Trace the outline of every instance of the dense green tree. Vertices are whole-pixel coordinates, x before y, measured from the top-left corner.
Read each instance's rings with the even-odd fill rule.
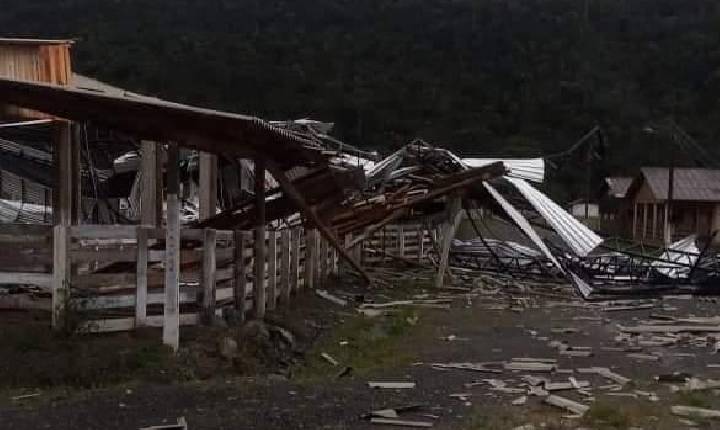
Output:
[[[604,127],[608,144],[606,170],[628,170],[639,164],[663,164],[667,143],[640,132],[647,122],[671,116],[711,151],[720,133],[720,111],[716,105],[720,90],[720,4],[715,0],[363,0],[0,0],[0,27],[5,35],[77,38],[76,69],[130,89],[180,101],[259,115],[266,118],[312,117],[336,122],[339,136],[352,144],[388,150],[418,136],[466,154],[529,156],[554,153],[570,146],[596,123]],[[579,154],[556,177],[567,185],[552,190],[568,199],[584,192],[584,154]]]

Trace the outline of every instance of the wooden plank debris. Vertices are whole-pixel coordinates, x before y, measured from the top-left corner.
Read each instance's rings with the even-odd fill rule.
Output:
[[[628,378],[627,378],[616,373],[607,368],[599,367],[593,367],[589,368],[581,368],[577,369],[578,373],[585,374],[596,374],[605,378],[613,381],[620,385],[624,385],[632,381]]]
[[[548,404],[568,411],[579,416],[583,416],[590,408],[590,406],[582,404],[566,398],[560,396],[554,395],[548,395],[543,401]]]
[[[720,332],[720,325],[650,325],[626,326],[618,325],[618,329],[622,332],[635,334],[650,333],[679,333],[683,332],[696,333],[701,333]]]
[[[371,423],[374,424],[390,426],[395,426],[417,428],[429,428],[433,427],[433,422],[417,421],[401,420],[397,419],[381,418],[371,418]]]
[[[320,289],[316,289],[314,293],[319,296],[340,306],[347,306],[348,302],[344,299],[342,299],[330,293],[325,290]]]
[[[715,410],[702,408],[698,407],[678,405],[673,405],[675,406],[671,406],[671,412],[675,415],[690,418],[694,418],[711,419],[720,418],[720,410]]]
[[[389,382],[373,381],[369,381],[368,384],[369,388],[376,389],[413,389],[417,386],[415,382]]]

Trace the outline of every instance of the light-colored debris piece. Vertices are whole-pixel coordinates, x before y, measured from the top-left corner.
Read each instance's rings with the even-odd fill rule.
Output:
[[[455,399],[462,401],[467,401],[473,395],[470,393],[453,393],[455,394],[450,394],[449,397]]]
[[[330,355],[328,353],[322,352],[321,355],[322,358],[334,366],[338,366],[339,364],[339,362],[334,358]]]
[[[705,409],[697,407],[689,406],[675,405],[671,407],[671,412],[675,415],[690,418],[702,418],[706,419],[711,418],[720,418],[720,410]]]
[[[614,393],[609,393],[605,394],[608,396],[617,397],[623,397],[636,398],[639,396],[635,393],[618,392],[612,392]]]
[[[520,357],[518,358],[512,358],[511,362],[533,362],[542,363],[555,364],[557,363],[557,359],[551,358],[536,358],[524,357]]]
[[[627,357],[631,359],[637,360],[648,361],[659,361],[660,357],[656,355],[649,354],[633,353],[629,353],[631,354],[627,354]]]
[[[639,334],[642,333],[679,333],[683,332],[698,333],[720,332],[720,325],[650,325],[626,326],[618,325],[618,329],[623,332]]]
[[[371,418],[371,423],[374,424],[392,426],[406,427],[417,428],[429,428],[433,427],[433,423],[424,421],[413,421],[396,419],[386,418]]]
[[[348,302],[348,301],[330,293],[325,290],[321,289],[319,289],[315,290],[315,292],[318,296],[334,303],[340,306],[347,306]]]
[[[371,417],[386,418],[398,418],[398,414],[396,410],[394,409],[383,409],[381,410],[377,410],[370,413]]]
[[[513,406],[521,406],[526,404],[527,402],[528,397],[525,395],[513,400],[511,403]]]
[[[527,424],[516,427],[515,427],[511,430],[536,430],[536,427],[532,424]]]
[[[40,391],[35,393],[27,394],[14,396],[10,398],[13,401],[20,401],[40,396],[41,395]]]
[[[575,414],[579,416],[583,416],[590,408],[589,406],[585,405],[563,397],[555,395],[548,395],[544,400],[544,402],[550,405],[560,408],[564,409]]]
[[[140,428],[139,430],[187,430],[187,423],[185,417],[179,417],[177,420],[177,424],[163,425],[159,425]]]
[[[579,332],[579,329],[572,327],[558,327],[554,328],[551,328],[551,332],[557,334],[571,334]]]
[[[375,389],[413,389],[417,386],[415,382],[389,382],[371,381],[367,383],[369,387]]]
[[[704,380],[697,378],[689,378],[683,386],[677,387],[673,387],[673,391],[678,391],[682,392],[691,391],[699,391],[719,389],[720,387],[720,380]]]
[[[528,395],[542,397],[548,396],[550,394],[541,386],[532,386],[528,388]]]
[[[436,369],[443,370],[449,369],[466,370],[489,373],[502,373],[501,369],[486,367],[489,365],[497,365],[500,363],[432,363],[431,367]]]
[[[578,373],[585,374],[596,374],[608,379],[612,380],[618,384],[623,385],[630,383],[631,379],[622,376],[618,374],[611,371],[610,369],[601,367],[592,367],[590,368],[581,368],[577,369]]]
[[[440,340],[451,342],[458,341],[468,341],[471,339],[464,337],[459,337],[455,335],[450,335],[442,337],[441,336]]]
[[[596,387],[601,390],[616,391],[621,391],[623,388],[623,386],[619,384],[609,384],[607,385],[603,385]]]
[[[508,362],[503,364],[504,370],[517,371],[522,371],[545,372],[551,372],[555,369],[555,365],[550,363],[532,362]]]
[[[586,388],[590,386],[589,381],[576,381],[579,387],[574,386],[572,382],[558,382],[550,383],[546,382],[544,385],[544,389],[549,392],[556,391],[571,390],[581,388]]]
[[[638,395],[639,396],[647,398],[647,400],[654,402],[656,402],[660,400],[658,396],[654,393],[645,391],[638,390],[634,390],[634,393]]]
[[[678,419],[678,422],[689,427],[697,427],[698,425],[698,423],[694,422],[694,421],[682,418]]]
[[[592,351],[584,350],[567,349],[559,351],[559,355],[568,357],[581,358],[587,358],[592,356],[593,355]]]

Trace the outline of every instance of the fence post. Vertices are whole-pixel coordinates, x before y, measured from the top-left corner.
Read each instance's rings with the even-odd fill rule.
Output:
[[[305,288],[312,288],[315,284],[317,257],[317,241],[316,230],[306,230],[305,276]]]
[[[69,233],[69,227],[62,225],[55,225],[53,233],[53,241],[54,245],[53,262],[52,299],[52,327],[58,331],[62,326],[62,318],[64,317],[65,305],[67,300],[69,277],[70,273],[69,268],[69,257],[68,253],[70,240]]]
[[[202,301],[203,319],[205,324],[212,324],[215,317],[216,297],[216,239],[217,237],[216,230],[207,228],[204,231],[203,257],[202,276],[203,302]]]
[[[326,283],[328,275],[328,242],[324,238],[320,237],[320,243],[319,250],[320,248],[319,269],[319,276],[318,285],[322,285]]]
[[[234,233],[235,248],[234,249],[234,305],[240,323],[244,322],[245,318],[246,296],[247,278],[246,273],[246,268],[244,256],[244,249],[247,243],[246,233],[237,229]]]
[[[285,305],[289,304],[291,285],[291,275],[290,268],[291,262],[290,245],[290,238],[291,232],[287,229],[281,230],[280,271],[280,283],[281,287],[280,294],[280,302]]]
[[[167,177],[167,216],[165,263],[165,293],[163,323],[163,343],[170,346],[175,352],[179,347],[179,292],[180,270],[180,223],[179,219],[180,205],[178,194],[179,190],[179,174],[178,169],[179,159],[179,149],[177,144],[171,142],[168,146]]]
[[[294,228],[291,232],[291,247],[290,282],[290,286],[289,290],[297,292],[299,290],[300,262],[300,250],[301,228]],[[290,293],[288,290],[288,297]]]
[[[268,289],[267,310],[273,310],[276,308],[278,294],[277,296],[277,231],[273,229],[268,231],[267,267],[268,273]]]
[[[137,250],[136,271],[136,299],[135,326],[140,327],[144,326],[146,322],[147,308],[147,279],[148,257],[148,230],[140,225],[136,231]]]

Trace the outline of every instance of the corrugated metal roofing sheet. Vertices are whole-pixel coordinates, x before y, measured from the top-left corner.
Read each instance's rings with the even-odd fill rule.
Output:
[[[675,168],[674,175],[673,200],[702,201],[720,201],[720,170],[715,169],[693,168]],[[666,200],[668,196],[668,187],[669,169],[664,167],[643,167],[641,170],[642,176],[647,182],[656,199],[661,200]]]
[[[543,158],[517,159],[509,159],[475,158],[463,158],[462,161],[466,166],[474,168],[486,166],[498,162],[502,162],[508,171],[508,175],[514,177],[527,180],[538,183],[543,183],[545,174],[545,162]]]

